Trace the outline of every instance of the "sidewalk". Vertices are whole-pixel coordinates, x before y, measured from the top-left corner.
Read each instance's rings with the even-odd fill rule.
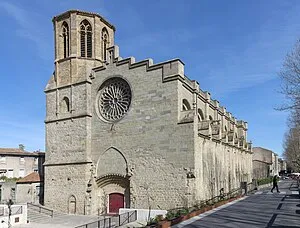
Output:
[[[190,219],[172,227],[199,227],[203,228],[216,227],[234,227],[241,228],[274,227],[280,227],[293,228],[300,227],[300,200],[298,192],[297,193],[295,183],[291,180],[282,180],[279,184],[280,193],[271,193],[269,188],[259,190],[248,196],[242,198],[242,199],[220,207]]]

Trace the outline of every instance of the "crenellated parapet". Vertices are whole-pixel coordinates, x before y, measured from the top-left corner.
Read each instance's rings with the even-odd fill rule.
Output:
[[[222,106],[218,100],[211,98],[211,94],[207,91],[201,90],[198,82],[190,79],[184,74],[184,63],[179,59],[174,59],[159,63],[154,63],[152,59],[148,59],[136,62],[135,58],[131,57],[123,59],[119,54],[119,50],[118,46],[113,46],[108,48],[107,49],[107,56],[105,64],[99,67],[94,68],[90,78],[93,79],[94,72],[105,70],[110,64],[114,64],[116,66],[120,66],[127,65],[129,69],[132,69],[140,67],[144,67],[146,71],[150,71],[160,69],[162,70],[162,82],[165,83],[177,80],[181,82],[184,89],[188,90],[189,92],[197,97],[197,101],[191,102],[189,110],[180,110],[178,118],[178,124],[183,124],[192,123],[197,120],[193,117],[198,113],[194,110],[199,108],[199,102],[202,102],[203,110],[203,117],[198,117],[198,135],[213,140],[219,141],[228,145],[236,147],[250,152],[250,145],[247,141],[247,133],[248,125],[246,121],[236,119],[226,108]]]

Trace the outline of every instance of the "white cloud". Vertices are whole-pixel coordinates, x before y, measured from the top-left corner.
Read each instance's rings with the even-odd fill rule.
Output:
[[[41,22],[43,25],[42,15],[38,14],[34,12],[30,12],[20,7],[9,2],[0,2],[0,10],[2,9],[4,11],[17,23],[18,27],[15,31],[16,35],[22,38],[29,40],[35,44],[37,48],[38,54],[42,59],[49,61],[50,56],[49,53],[51,53],[52,49],[50,45],[52,43],[47,39],[47,36],[43,30],[44,26],[42,26],[37,22]]]

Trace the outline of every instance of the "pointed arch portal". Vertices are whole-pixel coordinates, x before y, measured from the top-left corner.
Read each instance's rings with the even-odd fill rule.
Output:
[[[129,208],[130,206],[130,182],[128,177],[126,176],[115,174],[108,174],[110,175],[105,175],[97,178],[96,181],[98,188],[102,190],[104,193],[105,202],[101,202],[102,204],[104,203],[106,208],[106,213],[113,214],[118,214],[120,208]]]

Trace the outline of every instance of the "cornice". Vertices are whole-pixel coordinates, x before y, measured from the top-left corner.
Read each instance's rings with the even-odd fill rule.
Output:
[[[110,28],[115,32],[116,30],[115,26],[108,22],[105,18],[100,15],[96,13],[83,11],[79,10],[69,10],[65,12],[58,15],[54,17],[53,17],[52,21],[53,23],[58,20],[62,20],[66,18],[70,17],[70,14],[74,13],[79,15],[97,17],[101,20],[100,21],[107,25]]]
[[[57,90],[66,88],[78,85],[85,84],[91,84],[91,81],[87,80],[83,80],[83,81],[78,82],[66,85],[58,86],[54,88],[49,89],[45,89],[44,92],[47,93],[52,92]]]
[[[80,165],[89,164],[93,162],[91,161],[78,161],[80,162],[76,162],[62,163],[48,163],[46,162],[42,165],[47,166],[57,166],[72,165]]]
[[[49,119],[47,119],[44,121],[46,125],[48,123],[59,122],[69,120],[81,118],[90,117],[88,118],[92,117],[92,115],[87,113],[83,113],[85,114],[72,115],[65,117]]]

